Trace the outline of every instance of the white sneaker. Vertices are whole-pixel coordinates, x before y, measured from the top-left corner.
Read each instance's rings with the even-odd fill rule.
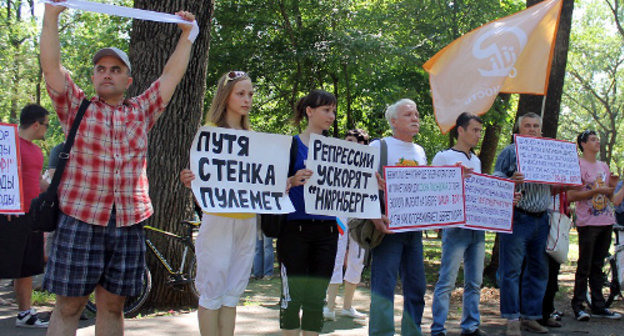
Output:
[[[341,316],[350,317],[356,319],[362,319],[366,317],[366,314],[359,312],[353,307],[352,306],[349,310],[343,309],[342,310],[340,313]]]
[[[323,315],[324,319],[330,321],[334,321],[336,320],[336,316],[335,312],[330,310],[325,306],[324,308],[323,306]]]
[[[40,320],[34,308],[32,308],[23,315],[19,314],[16,319],[16,327],[35,328],[47,328],[49,323],[48,321],[44,321]]]

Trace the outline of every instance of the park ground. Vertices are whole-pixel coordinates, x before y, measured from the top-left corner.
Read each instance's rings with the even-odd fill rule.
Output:
[[[280,282],[277,277],[270,280],[251,280],[238,309],[236,335],[280,335],[278,321],[279,312],[278,301]],[[569,302],[571,297],[577,256],[576,231],[571,231],[570,262],[563,266],[559,277],[560,291],[557,297],[557,308],[565,313],[563,320],[564,328],[551,328],[550,335],[593,335],[607,336],[624,335],[624,320],[616,321],[592,319],[588,322],[578,322],[573,319]],[[165,309],[147,311],[135,318],[125,320],[126,336],[187,335],[199,335],[195,309]],[[439,266],[440,242],[435,233],[430,232],[428,237],[424,239],[427,280],[426,306],[422,324],[423,334],[428,335],[431,322],[431,310],[432,294]],[[0,285],[0,336],[45,335],[45,330],[19,329],[14,327],[16,307],[9,280],[1,280]],[[483,287],[481,295],[482,330],[489,335],[504,335],[505,320],[499,317],[499,290],[492,287]],[[367,335],[367,320],[359,321],[340,317],[334,322],[326,322],[322,335]],[[450,335],[460,335],[459,321],[462,311],[461,303],[462,289],[458,288],[453,293],[449,319],[447,326]],[[370,293],[366,273],[355,295],[354,306],[359,310],[368,314]],[[45,293],[35,292],[35,307],[45,314],[53,308],[53,296]],[[77,335],[93,335],[95,319],[81,321]],[[395,319],[398,333],[402,308],[402,298],[399,286],[396,294]],[[613,304],[612,309],[624,314],[624,303],[620,297]],[[493,238],[488,236],[489,245],[485,248],[490,251]],[[342,302],[339,296],[336,306],[341,307]],[[458,284],[463,280],[459,277]]]

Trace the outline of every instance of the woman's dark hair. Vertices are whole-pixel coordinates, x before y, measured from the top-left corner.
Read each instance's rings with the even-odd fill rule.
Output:
[[[320,106],[333,105],[337,105],[337,101],[334,95],[328,92],[321,90],[312,90],[309,94],[299,99],[295,107],[293,122],[295,125],[299,125],[301,121],[305,118],[307,119],[306,108],[308,107],[315,108]]]
[[[581,143],[587,143],[588,139],[590,135],[596,135],[597,137],[597,133],[595,131],[591,130],[585,130],[584,132],[580,133],[577,137],[577,143],[579,148],[582,153],[584,150],[583,146],[581,146]]]
[[[345,135],[345,138],[349,136],[352,136],[356,138],[358,143],[361,143],[367,145],[369,144],[370,138],[368,134],[365,130],[361,129],[353,129],[348,131]]]

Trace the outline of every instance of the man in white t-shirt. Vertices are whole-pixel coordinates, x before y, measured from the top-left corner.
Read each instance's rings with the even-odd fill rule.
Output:
[[[432,308],[433,322],[431,326],[431,336],[447,335],[445,325],[449,309],[450,292],[455,288],[455,283],[460,264],[464,259],[464,285],[463,308],[461,323],[462,335],[483,335],[479,329],[480,321],[479,305],[485,252],[485,231],[460,228],[449,228],[442,231],[442,255],[438,281],[435,287]],[[460,164],[464,166],[468,172],[473,172],[481,173],[481,162],[473,150],[480,140],[483,122],[479,117],[465,111],[456,119],[456,128],[452,131],[457,143],[452,147],[437,153],[432,162],[432,166],[446,166]]]
[[[373,221],[377,229],[386,234],[381,243],[372,250],[371,279],[371,297],[369,331],[370,336],[393,336],[395,331],[394,324],[394,291],[399,273],[403,284],[404,306],[401,328],[401,335],[422,335],[420,326],[425,302],[424,297],[426,286],[423,257],[422,237],[421,232],[410,232],[394,233],[388,230],[389,219],[385,216]],[[381,139],[387,146],[387,165],[392,166],[402,165],[407,166],[427,165],[427,161],[423,148],[412,142],[414,136],[418,134],[420,125],[419,114],[415,102],[408,99],[402,99],[387,108],[385,115],[393,131],[393,136]],[[381,141],[377,140],[370,144],[375,147],[381,148]]]

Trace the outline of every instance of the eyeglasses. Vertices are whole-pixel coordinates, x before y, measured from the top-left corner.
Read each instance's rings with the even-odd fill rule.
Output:
[[[235,80],[239,78],[247,75],[245,72],[241,71],[230,71],[225,78],[223,85],[225,87],[229,81]]]

